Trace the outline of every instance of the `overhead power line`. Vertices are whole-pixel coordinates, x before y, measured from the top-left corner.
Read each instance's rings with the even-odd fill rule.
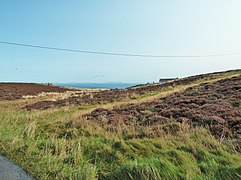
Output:
[[[45,46],[36,45],[19,43],[3,41],[0,41],[1,44],[19,46],[23,47],[36,48],[42,49],[53,50],[62,51],[79,53],[94,54],[103,55],[118,56],[133,57],[152,58],[199,58],[212,57],[231,56],[236,55],[240,55],[241,53],[241,52],[228,53],[222,54],[212,54],[194,55],[161,55],[143,54],[135,54],[110,52],[94,51],[84,50],[72,49],[55,47]]]

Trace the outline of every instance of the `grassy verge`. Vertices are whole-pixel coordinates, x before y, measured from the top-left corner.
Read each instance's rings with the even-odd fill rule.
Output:
[[[136,131],[131,131],[124,134],[118,133],[107,132],[101,127],[91,122],[78,122],[72,123],[64,117],[65,121],[59,121],[54,123],[50,123],[52,119],[59,116],[63,112],[59,112],[51,117],[46,114],[39,115],[35,115],[22,112],[14,115],[6,115],[1,118],[0,130],[1,134],[0,147],[1,152],[9,157],[26,169],[38,179],[68,178],[77,179],[96,179],[97,177],[101,179],[144,179],[149,176],[159,180],[159,177],[166,179],[192,179],[197,178],[204,179],[212,177],[218,179],[223,173],[229,177],[231,171],[235,177],[240,175],[241,159],[241,154],[235,151],[230,147],[220,144],[218,140],[214,139],[206,129],[201,128],[197,128],[190,130],[186,129],[178,134],[165,134],[161,137],[147,138],[125,138],[132,136]]]

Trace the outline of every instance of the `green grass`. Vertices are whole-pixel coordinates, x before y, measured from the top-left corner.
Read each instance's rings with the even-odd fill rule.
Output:
[[[241,154],[226,146],[221,144],[204,128],[197,128],[190,130],[182,131],[179,135],[167,134],[161,137],[148,138],[144,137],[131,139],[125,138],[127,134],[106,131],[106,127],[99,127],[99,125],[92,122],[72,122],[70,114],[78,110],[74,108],[70,109],[50,110],[43,112],[29,112],[23,111],[2,113],[0,117],[0,152],[14,160],[38,179],[51,179],[55,178],[74,179],[145,179],[150,176],[154,179],[207,179],[210,177],[217,179],[223,176],[230,177],[229,172],[236,176],[240,176],[241,158]],[[126,133],[139,134],[138,130],[133,130]]]
[[[133,126],[126,127],[122,126],[101,125],[96,122],[86,120],[76,115],[84,109],[74,106],[58,109],[51,109],[43,111],[30,111],[20,110],[22,106],[29,101],[18,101],[0,102],[0,154],[5,155],[17,163],[37,179],[141,179],[216,179],[240,179],[241,175],[241,153],[236,151],[232,147],[220,143],[218,139],[215,139],[207,129],[198,127],[192,129],[186,128],[180,128],[181,130],[175,133],[168,133],[161,130],[150,137],[150,129],[146,126],[139,127]]]

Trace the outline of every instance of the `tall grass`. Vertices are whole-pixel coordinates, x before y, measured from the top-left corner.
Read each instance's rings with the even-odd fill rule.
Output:
[[[160,132],[156,137],[138,136],[139,130],[135,127],[129,127],[129,131],[122,132],[123,127],[107,127],[100,127],[97,123],[79,119],[71,119],[70,114],[78,109],[69,109],[63,110],[49,110],[43,113],[36,112],[17,111],[8,112],[0,114],[0,152],[14,160],[38,179],[102,179],[194,179],[198,177],[205,179],[209,177],[217,178],[222,176],[229,177],[240,177],[241,154],[233,149],[222,144],[211,135],[209,131],[203,128],[197,128],[191,129],[182,127],[180,131],[176,134]],[[149,131],[148,127],[142,127],[141,132]]]

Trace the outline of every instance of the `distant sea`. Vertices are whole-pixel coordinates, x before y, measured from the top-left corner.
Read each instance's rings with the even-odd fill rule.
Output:
[[[122,89],[133,86],[140,84],[138,83],[55,83],[55,85],[68,87],[77,88],[101,88],[112,89],[119,88],[117,89]]]

